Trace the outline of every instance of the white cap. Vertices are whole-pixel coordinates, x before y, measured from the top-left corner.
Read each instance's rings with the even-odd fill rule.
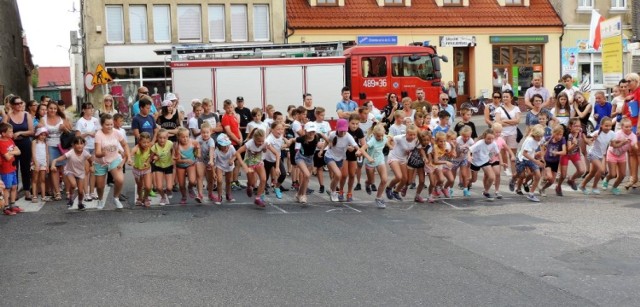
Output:
[[[167,93],[165,97],[166,100],[176,100],[178,99],[174,93]]]
[[[304,128],[306,132],[317,132],[317,125],[313,122],[309,122],[305,124]]]
[[[167,99],[168,100],[164,100],[161,104],[162,107],[167,107],[172,105],[174,103],[171,100]]]

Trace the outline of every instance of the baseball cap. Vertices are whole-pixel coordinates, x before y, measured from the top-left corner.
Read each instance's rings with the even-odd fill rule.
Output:
[[[227,135],[225,134],[220,134],[217,138],[217,143],[221,146],[227,146],[231,145],[231,141]]]
[[[172,105],[172,101],[168,99],[166,100],[164,100],[161,104],[162,107],[167,107]]]
[[[243,96],[238,96],[236,99],[236,101],[242,101],[243,103],[244,99]]]
[[[177,100],[177,96],[173,93],[167,93],[165,97],[166,100]]]
[[[39,128],[38,128],[35,135],[36,137],[43,133],[49,134],[48,133],[48,129],[45,127],[41,127]]]
[[[317,132],[317,125],[313,122],[309,122],[305,124],[304,128],[306,132]]]
[[[340,119],[337,121],[336,130],[338,132],[344,132],[348,131],[348,121],[345,119]]]

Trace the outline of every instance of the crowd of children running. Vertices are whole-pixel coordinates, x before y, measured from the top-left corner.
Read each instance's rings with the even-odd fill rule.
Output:
[[[243,106],[244,100],[239,96],[235,106],[231,100],[224,100],[222,116],[213,113],[211,99],[193,101],[186,128],[178,120],[184,116],[174,95],[169,94],[158,113],[142,87],[131,127],[135,138],[135,146],[129,149],[122,126],[122,115],[102,112],[97,120],[90,103],[82,104],[82,116],[73,129],[55,104],[51,104],[34,119],[28,155],[31,163],[33,202],[50,200],[47,192],[57,200],[61,199],[57,184],[61,177],[66,190],[68,205],[72,207],[77,191],[78,209],[84,209],[83,202],[97,200],[99,209],[103,209],[106,174],[113,176],[115,207],[120,208],[125,165],[129,165],[136,184],[135,205],[150,207],[150,195],[160,194],[160,205],[170,204],[176,181],[183,206],[191,196],[198,203],[209,201],[218,204],[234,201],[233,190],[244,189],[257,206],[265,208],[265,194],[273,193],[276,198],[283,198],[285,179],[290,175],[296,201],[306,206],[310,179],[317,176],[320,193],[327,192],[332,202],[353,201],[353,191],[362,190],[361,179],[363,167],[365,173],[364,188],[368,194],[375,193],[376,207],[385,208],[385,199],[402,201],[409,189],[415,189],[414,201],[422,204],[425,187],[428,202],[452,196],[456,182],[464,197],[469,197],[473,186],[482,170],[482,195],[488,200],[501,199],[500,182],[508,181],[509,189],[537,203],[554,184],[556,195],[563,196],[563,183],[586,194],[599,194],[610,187],[612,195],[618,195],[629,164],[631,178],[624,188],[635,188],[638,181],[638,160],[640,153],[637,143],[640,91],[638,74],[631,73],[614,88],[612,101],[608,102],[603,91],[594,92],[595,104],[589,104],[584,95],[572,87],[572,76],[563,76],[563,86],[552,95],[533,80],[535,93],[527,93],[526,131],[518,129],[521,113],[510,90],[492,93],[493,102],[485,106],[485,119],[489,128],[479,134],[471,120],[472,110],[464,106],[456,113],[444,92],[437,104],[423,103],[424,91],[417,89],[417,102],[406,96],[399,102],[396,94],[388,94],[388,106],[378,111],[370,101],[359,107],[351,98],[349,88],[342,88],[342,99],[337,105],[338,118],[334,131],[325,119],[325,108],[312,106],[312,96],[305,93],[303,107],[290,106],[285,114],[268,105],[265,112],[260,108],[249,110]],[[3,212],[10,216],[21,211],[15,204],[18,182],[15,160],[25,154],[16,144],[13,117],[6,114],[0,128],[0,171]],[[247,186],[241,185],[237,179],[241,170],[247,175]],[[591,118],[595,121],[595,131],[588,133],[587,126]],[[14,96],[8,100],[12,106],[22,101]],[[575,167],[575,173],[567,174],[570,161]],[[461,118],[455,125],[453,119],[458,113]],[[387,166],[394,175],[390,181]],[[72,136],[66,141],[64,135],[70,132]],[[52,185],[44,185],[49,177]],[[327,170],[330,182],[324,179]]]

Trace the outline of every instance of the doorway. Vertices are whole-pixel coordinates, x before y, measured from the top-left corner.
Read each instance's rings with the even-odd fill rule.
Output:
[[[469,101],[470,95],[469,88],[470,88],[469,84],[470,80],[469,75],[469,47],[453,47],[453,65],[454,63],[453,72],[453,80],[455,85],[457,97],[456,102],[456,109],[458,110],[461,104]]]

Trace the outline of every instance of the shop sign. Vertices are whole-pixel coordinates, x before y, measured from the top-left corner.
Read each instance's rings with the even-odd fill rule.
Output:
[[[605,20],[600,26],[603,45],[602,50],[602,64],[604,84],[612,86],[616,85],[623,75],[623,47],[622,42],[621,19],[619,16]]]
[[[475,47],[476,45],[476,37],[474,36],[440,36],[439,39],[440,43],[440,47]]]
[[[383,36],[377,35],[379,36],[358,36],[357,39],[357,44],[360,45],[397,45],[398,43],[398,36]]]
[[[529,35],[525,36],[490,36],[490,43],[495,44],[524,44],[522,43],[536,44],[547,43],[549,39],[547,35]]]

